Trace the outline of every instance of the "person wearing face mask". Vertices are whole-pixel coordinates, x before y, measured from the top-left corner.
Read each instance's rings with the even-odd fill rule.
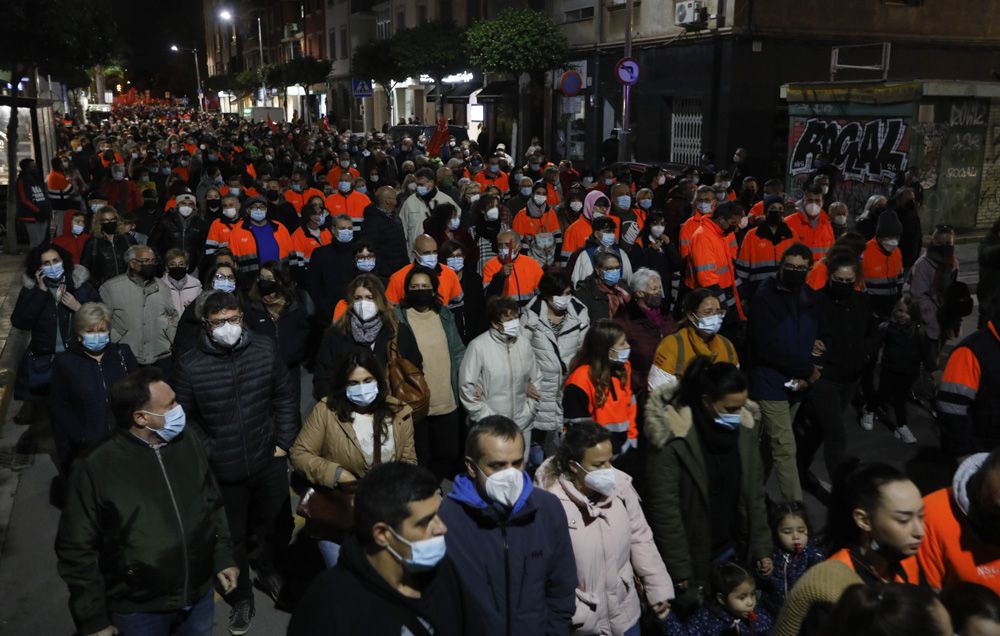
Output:
[[[46,191],[49,201],[51,202],[57,237],[62,235],[64,224],[64,218],[67,212],[80,209],[80,194],[68,173],[69,169],[69,163],[67,159],[60,156],[52,157],[51,170],[46,179]]]
[[[256,532],[260,555],[254,569],[259,583],[272,598],[278,597],[282,584],[276,569],[281,563],[293,529],[286,456],[299,431],[299,405],[295,400],[295,391],[275,342],[245,328],[240,304],[233,294],[217,291],[207,297],[202,308],[202,329],[196,346],[180,355],[177,361],[174,387],[189,421],[203,436],[213,474],[219,484],[232,537],[235,559],[240,569],[237,585],[225,598],[231,608],[230,629],[248,630],[254,614],[254,605],[246,543],[250,530],[262,525]]]
[[[576,572],[566,517],[557,497],[534,486],[523,471],[525,451],[521,431],[513,421],[501,416],[491,416],[480,421],[470,430],[465,443],[465,470],[454,479],[455,486],[441,506],[439,515],[449,529],[446,539],[448,554],[458,568],[465,586],[479,606],[482,633],[492,636],[508,634],[536,635],[569,633],[575,605]],[[513,563],[531,563],[527,568],[504,567]]]
[[[579,284],[591,276],[594,270],[596,254],[601,251],[616,255],[622,267],[621,278],[626,282],[630,281],[633,269],[630,258],[617,242],[617,238],[615,221],[617,217],[609,216],[596,218],[591,224],[592,233],[581,248],[576,251],[568,260],[566,267],[571,273],[571,277],[575,284]]]
[[[361,173],[352,165],[350,154],[345,151],[341,151],[337,157],[337,161],[326,174],[326,183],[333,185],[338,184],[343,174],[348,176],[350,182],[361,177]]]
[[[189,304],[193,302],[202,292],[202,285],[196,277],[189,273],[187,255],[181,250],[174,247],[167,251],[164,260],[167,269],[161,279],[162,283],[167,287],[171,295],[173,305],[178,315],[182,315]]]
[[[52,244],[63,248],[71,255],[73,264],[81,264],[85,248],[91,234],[87,231],[86,215],[82,212],[76,211],[64,216],[64,232],[52,240]]]
[[[186,415],[160,371],[140,368],[111,387],[110,411],[114,414],[115,430],[79,461],[70,481],[69,494],[55,541],[59,571],[68,588],[70,611],[79,634],[141,633],[165,621],[188,634],[211,634],[215,610],[213,586],[227,593],[236,586],[237,570],[220,492],[211,473],[202,443],[194,432],[186,430]],[[108,549],[109,537],[119,537],[115,549]]]
[[[246,201],[246,216],[241,223],[234,224],[229,239],[229,247],[236,258],[240,276],[246,278],[248,283],[256,275],[261,263],[273,260],[288,265],[293,251],[292,243],[288,230],[281,223],[270,218],[267,202],[259,197],[252,197]]]
[[[485,297],[502,296],[513,298],[520,306],[527,304],[535,295],[539,281],[543,273],[542,267],[532,258],[521,255],[521,237],[514,231],[504,231],[498,237],[498,255],[487,262],[483,272],[483,284]]]
[[[636,269],[647,268],[657,273],[662,281],[667,281],[662,292],[664,296],[660,305],[661,313],[665,316],[671,313],[674,301],[670,283],[674,278],[674,273],[681,271],[683,264],[676,246],[668,234],[666,221],[663,213],[656,211],[650,214],[636,244],[630,251],[629,258],[631,266]]]
[[[56,452],[56,461],[63,488],[71,466],[76,459],[95,445],[115,428],[109,401],[109,389],[117,382],[137,369],[138,365],[129,346],[110,343],[110,327],[111,311],[107,306],[97,302],[87,302],[73,316],[74,339],[69,343],[65,355],[57,356],[52,369],[52,381],[49,402]]]
[[[645,268],[639,268],[633,275],[630,283],[631,293],[631,300],[615,315],[614,320],[624,328],[631,351],[630,361],[632,368],[632,389],[639,399],[640,408],[645,399],[648,376],[657,348],[665,336],[677,331],[673,318],[662,310],[664,290],[661,278],[655,271]]]
[[[700,226],[693,234],[684,285],[688,290],[700,288],[708,289],[716,293],[722,306],[726,311],[726,325],[728,334],[736,331],[735,325],[745,320],[739,292],[738,281],[734,270],[737,251],[733,235],[743,217],[743,212],[738,203],[725,202],[716,207],[710,216],[702,221]]]
[[[20,169],[16,181],[16,207],[17,221],[23,224],[29,236],[29,246],[34,247],[40,245],[48,238],[49,226],[53,213],[52,203],[47,193],[46,185],[38,171],[37,165],[33,159],[27,157],[19,162]]]
[[[189,272],[198,269],[205,254],[209,224],[201,214],[193,194],[186,192],[176,196],[176,208],[167,209],[149,240],[149,244],[160,258],[164,258],[168,250],[178,249],[188,254],[188,262]]]
[[[574,296],[585,305],[592,320],[603,318],[612,318],[630,299],[630,295],[621,283],[622,275],[622,262],[617,254],[611,250],[600,248],[595,252],[593,273],[576,284]]]
[[[414,173],[417,185],[414,195],[407,198],[403,203],[399,212],[399,216],[402,222],[407,245],[413,245],[415,240],[423,231],[423,224],[425,219],[430,216],[432,208],[442,204],[448,204],[459,207],[455,200],[438,189],[436,185],[434,172],[428,168],[421,168]]]
[[[765,220],[767,210],[765,201],[772,196],[778,196],[784,203],[784,197],[782,196],[784,189],[784,183],[779,179],[772,178],[764,181],[763,188],[763,198],[757,198],[754,204],[748,208],[751,225],[755,225]]]
[[[867,241],[874,238],[878,220],[882,213],[887,209],[888,201],[885,196],[878,194],[873,194],[868,199],[865,204],[863,211],[857,217],[855,223],[855,227],[857,231],[864,235]]]
[[[585,192],[578,184],[569,190],[565,200],[556,210],[560,225],[563,232],[567,230],[569,226],[581,216],[584,204]]]
[[[572,256],[585,247],[588,240],[595,234],[594,221],[600,218],[610,218],[614,224],[615,243],[620,238],[620,221],[617,216],[610,215],[611,202],[603,193],[595,190],[590,192],[586,195],[580,217],[566,228],[563,238],[562,246],[558,262],[572,270],[568,265]]]
[[[478,257],[475,262],[475,269],[478,274],[482,275],[484,267],[489,260],[497,256],[498,250],[497,242],[499,234],[509,228],[502,221],[503,211],[502,204],[497,196],[490,194],[482,197],[470,207],[469,214],[473,220],[469,230],[475,241]]]
[[[307,173],[303,170],[296,170],[291,173],[290,186],[284,193],[283,199],[292,206],[296,214],[300,214],[302,207],[311,199],[317,196],[321,197],[325,196],[323,191],[314,187],[310,187],[308,182]],[[249,206],[249,200],[245,203]],[[328,183],[338,183],[336,181]]]
[[[629,634],[637,632],[641,613],[641,597],[631,582],[636,576],[641,580],[645,599],[658,619],[664,619],[669,611],[669,602],[674,596],[674,586],[654,543],[652,533],[641,508],[639,497],[628,474],[612,467],[611,433],[593,422],[579,422],[569,428],[554,457],[547,459],[535,474],[535,484],[558,498],[568,519],[577,572],[576,607],[573,618],[574,634]],[[616,577],[606,576],[611,571],[621,573]]]
[[[531,424],[538,406],[539,394],[537,388],[542,380],[535,360],[530,341],[522,336],[517,302],[512,297],[492,297],[487,300],[485,316],[490,328],[469,343],[459,371],[459,395],[470,422],[474,423],[489,416],[501,415],[514,421],[524,434],[526,452],[531,436]]]
[[[621,247],[625,249],[631,249],[643,228],[647,214],[645,210],[633,208],[631,191],[628,183],[619,183],[611,188],[610,199],[612,205],[611,214],[619,220]]]
[[[400,461],[393,461],[372,468],[358,483],[354,503],[355,528],[346,539],[340,551],[338,567],[329,569],[316,578],[296,607],[288,626],[288,636],[315,636],[325,634],[359,634],[432,633],[438,636],[476,636],[484,632],[483,618],[468,587],[463,584],[446,539],[451,531],[440,515],[441,498],[437,479],[425,469]]]
[[[925,578],[920,571],[917,555],[925,536],[924,505],[918,487],[899,469],[884,463],[865,464],[853,460],[842,468],[835,477],[823,546],[830,555],[827,560],[810,568],[790,591],[783,610],[778,617],[773,633],[783,635],[799,634],[804,625],[812,625],[819,616],[825,620],[829,610],[850,586],[860,584],[877,589],[882,583],[921,585]]]
[[[790,228],[797,242],[806,244],[813,252],[814,260],[820,260],[835,241],[834,232],[827,213],[823,209],[824,195],[820,186],[814,183],[806,187],[799,205],[799,209],[785,217],[784,221]]]
[[[694,234],[701,226],[704,220],[710,218],[716,208],[717,204],[712,187],[703,185],[697,188],[694,197],[694,206],[691,216],[684,221],[679,230],[679,249],[681,257],[687,261],[690,257],[691,245]]]
[[[304,284],[306,276],[314,251],[319,248],[332,244],[332,241],[341,239],[339,231],[336,240],[330,228],[329,213],[325,208],[323,199],[315,196],[303,209],[303,223],[291,234],[292,254],[290,261],[291,270],[295,279],[298,284]],[[350,219],[352,225],[348,245],[354,239],[353,219]]]
[[[423,226],[425,233],[433,238],[440,245],[447,241],[455,241],[463,245],[465,252],[474,258],[478,258],[478,252],[476,246],[476,242],[465,223],[466,218],[458,208],[447,204],[442,204],[435,207],[428,218],[424,220]]]
[[[902,225],[893,211],[887,211],[879,217],[875,237],[867,243],[862,259],[864,285],[871,309],[880,321],[887,319],[902,293],[903,281],[903,268],[901,252],[898,248]]]
[[[955,231],[949,226],[938,226],[932,234],[930,243],[925,252],[914,264],[909,273],[910,293],[920,309],[919,322],[923,325],[928,342],[925,347],[925,359],[933,362],[933,368],[937,369],[937,360],[941,343],[958,335],[961,318],[952,314],[949,299],[949,290],[953,282],[958,281],[959,263],[954,250]],[[982,292],[983,280],[981,275],[978,290],[981,307],[988,307],[989,303],[982,300],[989,295]],[[983,323],[987,312],[983,311],[980,315]]]
[[[435,240],[426,234],[421,234],[415,239],[412,254],[413,262],[394,272],[390,278],[386,291],[387,297],[393,304],[400,304],[407,293],[406,281],[414,267],[419,266],[433,270],[439,283],[437,287],[439,301],[453,311],[461,310],[464,300],[461,284],[452,269],[438,261],[437,244]]]
[[[220,200],[219,216],[212,221],[206,236],[204,254],[206,258],[215,254],[217,250],[229,247],[231,234],[234,228],[241,220],[239,199],[235,197],[225,197]]]
[[[757,288],[766,280],[773,277],[777,271],[782,255],[789,246],[795,243],[791,230],[784,222],[784,201],[779,195],[770,195],[763,201],[766,211],[763,221],[754,226],[745,234],[735,261],[736,272],[740,287],[740,294],[745,306],[749,305]]]
[[[372,203],[368,196],[354,189],[353,179],[346,172],[341,174],[340,180],[334,182],[337,186],[337,190],[325,197],[325,206],[332,216],[343,214],[348,214],[352,219],[355,233],[359,232],[364,218],[365,209]]]
[[[849,210],[847,204],[840,201],[835,201],[829,205],[829,215],[834,233],[835,239],[839,238],[849,230],[848,220],[849,218]]]
[[[674,391],[653,393],[646,407],[644,432],[649,443],[645,508],[654,539],[679,595],[672,604],[677,608],[695,606],[705,587],[713,564],[731,560],[753,566],[757,573],[766,578],[773,571],[771,536],[767,521],[763,467],[759,452],[758,417],[748,398],[748,380],[735,365],[702,356],[696,359]]]
[[[463,311],[456,314],[456,323],[463,342],[467,345],[472,339],[486,331],[487,327],[484,312],[486,301],[485,290],[482,277],[476,272],[474,267],[466,267],[468,260],[465,256],[465,247],[455,241],[446,241],[439,247],[439,261],[445,263],[454,271],[460,282],[463,293]]]
[[[817,295],[817,308],[826,323],[826,332],[821,338],[825,347],[820,353],[820,376],[810,387],[806,400],[806,415],[810,424],[797,441],[797,459],[800,475],[807,480],[814,455],[822,443],[828,474],[832,475],[844,460],[846,451],[845,411],[849,408],[865,369],[877,344],[878,325],[866,294],[856,290],[856,284],[861,275],[861,265],[854,253],[839,250],[830,254],[827,265],[831,276],[824,291]]]
[[[143,206],[143,198],[139,185],[128,179],[124,163],[113,163],[105,180],[97,187],[107,201],[122,213],[135,211]]]
[[[381,186],[375,192],[375,201],[364,210],[364,214],[358,238],[378,247],[380,264],[384,272],[391,273],[406,265],[409,260],[407,245],[402,223],[397,213],[398,191],[390,186]]]
[[[149,246],[135,245],[126,250],[125,259],[128,265],[128,272],[112,278],[100,286],[100,296],[112,311],[111,332],[112,341],[129,345],[133,351],[140,365],[147,366],[154,365],[165,371],[169,371],[171,363],[171,348],[180,315],[174,307],[169,287],[156,277],[158,264],[154,251]]]
[[[465,347],[459,336],[454,315],[441,301],[438,279],[435,271],[421,265],[414,265],[407,274],[404,283],[405,295],[400,306],[400,323],[408,326],[414,335],[423,361],[423,372],[430,394],[428,416],[415,424],[415,440],[418,459],[421,465],[429,468],[441,480],[452,474],[459,462],[458,436],[461,426],[461,417],[459,392],[460,382],[459,372],[465,353]]]
[[[508,174],[501,169],[499,156],[494,155],[488,159],[484,170],[479,172],[473,176],[473,180],[483,189],[488,185],[495,185],[500,191],[503,196],[509,192],[509,179]]]
[[[512,229],[522,237],[524,254],[532,255],[543,267],[552,264],[561,250],[562,232],[558,216],[555,211],[546,201],[546,183],[539,182],[532,185],[531,196],[525,201],[525,206],[516,213],[512,223]]]
[[[802,488],[796,464],[796,442],[792,426],[808,388],[820,378],[819,361],[825,346],[821,344],[824,333],[822,317],[804,284],[812,262],[812,254],[807,246],[794,242],[782,254],[776,276],[772,275],[761,282],[750,304],[749,338],[748,343],[754,363],[750,370],[750,396],[760,407],[763,429],[769,450],[767,473],[776,472],[779,490],[784,501],[799,501],[802,497]]]
[[[201,200],[203,201],[202,212],[204,217],[212,221],[219,219],[222,215],[223,203],[223,197],[219,189],[213,186],[206,190]],[[235,201],[239,202],[238,196]]]

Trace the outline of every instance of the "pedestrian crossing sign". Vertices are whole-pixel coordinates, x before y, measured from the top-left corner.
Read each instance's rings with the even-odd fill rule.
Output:
[[[366,97],[371,97],[373,94],[372,82],[369,80],[352,80],[353,95],[357,98]]]

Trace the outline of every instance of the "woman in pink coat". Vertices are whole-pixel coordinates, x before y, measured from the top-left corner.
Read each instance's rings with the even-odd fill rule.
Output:
[[[641,611],[639,594],[634,583],[636,575],[641,580],[646,599],[660,619],[666,617],[674,592],[673,584],[654,543],[653,536],[640,507],[639,498],[628,475],[612,467],[612,447],[610,434],[602,427],[590,422],[581,422],[570,427],[555,455],[540,466],[536,474],[537,485],[559,497],[567,516],[577,569],[576,609],[573,619],[573,633],[583,635],[638,636]]]

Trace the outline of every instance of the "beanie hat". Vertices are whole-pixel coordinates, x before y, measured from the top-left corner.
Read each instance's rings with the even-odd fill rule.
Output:
[[[901,236],[903,228],[895,212],[886,209],[879,217],[875,233],[876,237]]]
[[[776,203],[780,203],[784,206],[784,198],[780,195],[774,195],[764,196],[763,203],[765,213],[772,204]]]

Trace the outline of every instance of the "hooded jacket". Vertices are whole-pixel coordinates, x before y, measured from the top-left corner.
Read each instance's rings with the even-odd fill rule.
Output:
[[[602,198],[609,201],[608,197],[598,190],[593,190],[586,195],[583,208],[580,217],[566,228],[559,258],[560,264],[565,264],[576,251],[584,247],[588,238],[593,234],[592,222],[595,203]],[[617,216],[609,215],[615,223],[616,243],[620,237],[620,220]]]
[[[278,354],[271,339],[253,334],[245,327],[238,342],[231,348],[220,346],[203,331],[199,336],[198,345],[182,354],[175,365],[172,385],[187,416],[188,425],[201,434],[214,473],[220,482],[232,482],[248,478],[265,468],[274,455],[275,446],[288,451],[299,432],[299,406],[294,399],[294,392],[284,363]]]
[[[452,491],[440,506],[439,515],[449,529],[446,538],[448,554],[461,574],[464,583],[481,608],[480,616],[486,634],[493,636],[565,635],[569,632],[575,608],[576,567],[565,513],[557,498],[547,492],[533,488],[530,479],[524,473],[524,487],[513,507],[509,510],[494,503],[484,501],[478,492],[475,483],[465,475],[457,475]]]
[[[549,431],[560,430],[564,425],[562,405],[563,385],[572,359],[577,353],[590,326],[589,315],[585,306],[577,298],[571,298],[558,333],[553,330],[548,320],[549,307],[540,296],[530,302],[521,315],[522,338],[530,342],[541,379],[536,386],[540,395],[532,426],[536,430]]]
[[[502,415],[511,419],[523,430],[530,428],[539,401],[527,397],[527,385],[530,381],[536,388],[541,382],[541,375],[537,366],[530,341],[522,335],[511,341],[491,327],[471,341],[466,349],[459,371],[459,396],[471,422],[475,422],[493,415]]]
[[[343,544],[337,566],[327,570],[317,577],[295,609],[288,626],[287,636],[334,636],[362,634],[411,634],[418,636],[475,636],[485,633],[481,612],[460,578],[455,566],[447,555],[435,568],[421,577],[423,584],[420,598],[406,597],[390,586],[372,566],[358,542],[352,537]]]
[[[711,539],[709,481],[697,432],[690,407],[679,407],[670,402],[677,385],[664,385],[651,393],[645,408],[645,433],[649,447],[646,466],[648,489],[646,511],[658,548],[674,581],[690,581],[690,589],[707,584],[711,568]],[[766,515],[763,469],[758,446],[758,433],[755,429],[761,416],[755,404],[749,402],[741,411],[741,424],[737,446],[741,465],[740,501],[737,513],[739,524],[736,534],[743,551],[738,558],[749,562],[769,557],[773,548]]]
[[[37,286],[35,279],[25,274],[22,278],[22,288],[19,292],[11,318],[11,324],[16,328],[31,332],[30,352],[37,355],[51,354],[55,352],[57,335],[62,338],[61,349],[65,349],[73,339],[72,320],[75,313],[62,303],[56,303],[53,294],[47,289],[42,289]],[[98,293],[89,282],[89,274],[86,268],[81,266],[73,266],[71,276],[65,281],[66,291],[72,294],[81,304],[100,300]],[[70,264],[63,264],[68,268]]]
[[[641,580],[647,603],[654,604],[670,600],[674,597],[673,584],[654,543],[652,533],[642,511],[639,498],[627,474],[615,468],[615,489],[611,495],[592,500],[577,489],[571,480],[561,474],[553,458],[548,458],[539,468],[535,475],[536,485],[558,497],[566,514],[575,558],[577,575],[576,608],[573,619],[574,634],[621,634],[637,623],[641,615],[640,598],[634,583],[636,576]]]
[[[1000,594],[1000,535],[994,523],[990,525],[990,537],[975,523],[969,482],[985,463],[989,453],[978,453],[969,456],[956,470],[951,487],[938,490],[925,497],[925,535],[917,556],[920,567],[927,583],[937,591],[963,581],[979,583]]]

